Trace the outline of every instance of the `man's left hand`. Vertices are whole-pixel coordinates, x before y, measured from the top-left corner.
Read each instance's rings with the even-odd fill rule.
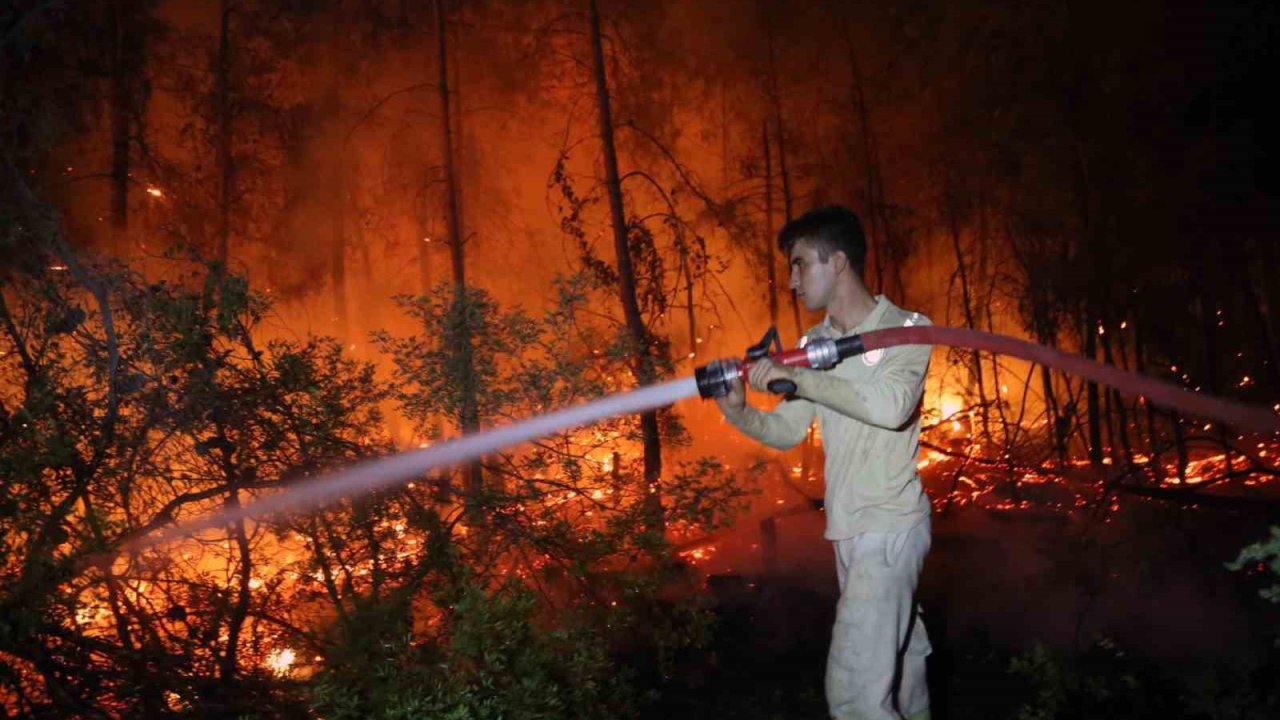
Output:
[[[795,372],[793,368],[781,365],[768,358],[762,358],[753,364],[748,375],[748,381],[752,388],[762,392],[767,392],[769,382],[776,379],[784,379],[794,382]]]

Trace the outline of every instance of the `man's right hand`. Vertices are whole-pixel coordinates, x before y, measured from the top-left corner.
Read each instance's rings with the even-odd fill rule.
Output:
[[[723,413],[728,413],[741,411],[745,406],[745,388],[742,380],[735,375],[729,382],[729,392],[725,396],[717,397],[716,401],[718,405]]]

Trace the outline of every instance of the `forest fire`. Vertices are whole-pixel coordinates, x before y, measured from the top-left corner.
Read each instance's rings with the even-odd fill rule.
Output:
[[[666,399],[433,466],[320,493],[320,482],[580,406],[685,378],[718,357],[735,357],[771,325],[789,349],[825,319],[791,291],[778,230],[809,209],[834,203],[857,210],[871,251],[854,269],[868,292],[928,317],[934,328],[979,331],[1173,385],[1202,400],[1186,407],[1009,353],[936,345],[924,384],[919,451],[900,467],[927,490],[936,542],[920,586],[926,611],[950,620],[933,638],[951,715],[985,713],[970,688],[1008,687],[1010,717],[1069,715],[1050,699],[1069,696],[1077,715],[1121,716],[1117,708],[1157,708],[1161,688],[1196,688],[1173,670],[1153,681],[1109,653],[1102,673],[1087,638],[1121,636],[1153,653],[1178,632],[1131,630],[1162,618],[1223,617],[1214,642],[1166,656],[1243,660],[1271,669],[1268,607],[1256,596],[1278,569],[1263,538],[1280,502],[1280,436],[1212,413],[1217,398],[1273,423],[1280,410],[1280,286],[1266,269],[1280,266],[1265,172],[1258,69],[1273,20],[1254,6],[1007,8],[941,3],[544,1],[496,6],[470,2],[68,1],[0,9],[0,207],[0,715],[20,717],[615,717],[744,716],[823,716],[815,690],[835,611],[822,433],[816,426],[786,453],[759,447],[725,423],[715,404]],[[1245,671],[1211,669],[1222,688],[1168,700],[1221,716],[1220,697],[1254,699],[1267,717],[1277,701]],[[947,659],[996,657],[990,677],[976,680]],[[957,638],[1007,630],[1022,633],[971,652]],[[847,360],[879,378],[883,354]],[[967,625],[966,608],[987,604],[991,615]]]

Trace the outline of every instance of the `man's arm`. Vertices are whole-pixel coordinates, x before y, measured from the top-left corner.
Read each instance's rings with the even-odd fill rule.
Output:
[[[727,420],[745,434],[771,447],[785,450],[799,443],[805,436],[815,413],[814,405],[807,400],[797,399],[781,403],[771,412],[766,413],[746,404],[744,383],[735,376],[729,383],[729,393],[715,400]],[[750,379],[754,387],[766,387],[764,376],[769,369],[758,364],[752,368]]]
[[[839,377],[832,373],[796,367],[791,375],[797,386],[797,395],[808,398],[842,414],[874,426],[889,429],[899,429],[912,418],[922,395],[932,346],[912,345],[887,349],[883,367],[878,377],[873,381],[861,383]]]
[[[745,404],[739,409],[734,410],[721,406],[727,420],[745,434],[771,447],[781,450],[789,449],[803,440],[813,419],[815,411],[813,403],[800,397],[792,400],[781,402],[770,412],[764,412]]]

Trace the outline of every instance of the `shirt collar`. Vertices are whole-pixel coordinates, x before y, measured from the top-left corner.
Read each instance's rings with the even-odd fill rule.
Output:
[[[878,327],[888,309],[890,303],[884,295],[875,295],[876,304],[869,314],[854,328],[847,332],[845,336],[865,333]],[[837,333],[829,314],[824,317],[822,325],[824,332],[831,337],[843,337]]]

